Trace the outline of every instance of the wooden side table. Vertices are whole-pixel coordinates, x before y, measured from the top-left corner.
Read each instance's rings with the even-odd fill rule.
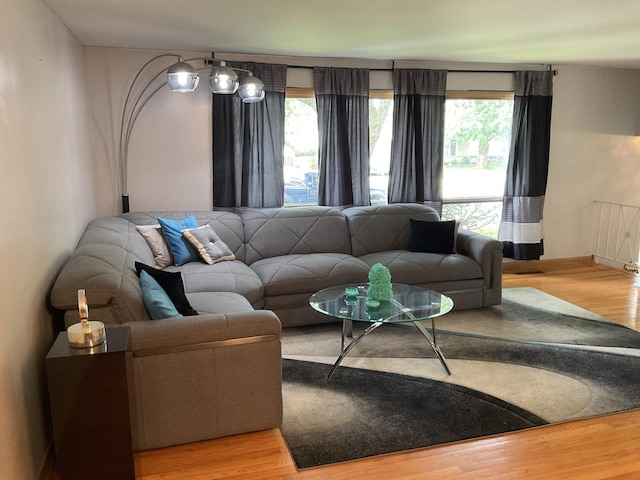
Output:
[[[99,480],[135,480],[130,417],[127,369],[129,354],[129,327],[115,327],[106,329],[106,343],[93,348],[77,349],[69,346],[66,332],[59,333],[46,358],[46,363],[57,465],[62,480],[88,479]]]

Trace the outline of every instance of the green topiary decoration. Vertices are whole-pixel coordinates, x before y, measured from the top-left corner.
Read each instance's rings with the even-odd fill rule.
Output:
[[[369,281],[369,286],[367,292],[368,298],[381,301],[388,301],[392,299],[393,294],[391,280],[391,275],[389,269],[385,266],[379,263],[375,263],[371,268],[368,275]]]

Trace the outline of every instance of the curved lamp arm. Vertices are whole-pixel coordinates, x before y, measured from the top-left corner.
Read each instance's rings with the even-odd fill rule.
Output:
[[[118,161],[120,169],[120,186],[121,192],[123,213],[129,212],[129,205],[127,189],[128,149],[131,132],[139,114],[144,106],[166,83],[163,83],[145,97],[152,84],[165,72],[168,66],[158,72],[148,81],[137,95],[133,96],[135,90],[141,77],[150,65],[159,59],[166,57],[171,57],[175,59],[181,59],[180,55],[174,54],[160,54],[150,59],[139,69],[129,87],[124,104],[120,124],[120,129],[118,143]]]
[[[165,82],[161,83],[145,97],[144,96],[146,92],[150,89],[153,82],[163,74],[167,72],[168,67],[161,70],[148,82],[134,103],[131,109],[130,115],[127,117],[126,128],[121,146],[122,150],[121,155],[125,162],[123,166],[127,168],[127,155],[131,133],[139,115],[150,99],[168,83]],[[184,61],[187,62],[199,60],[204,61],[208,59],[202,57],[197,58],[191,58]],[[126,191],[126,178],[123,178],[123,191]],[[198,71],[205,70],[211,67],[204,67],[196,69]],[[124,124],[124,113],[123,111],[123,126]],[[123,135],[122,128],[121,129],[121,136]],[[179,61],[183,61],[182,56]]]
[[[129,212],[129,199],[127,191],[128,151],[132,131],[140,113],[151,98],[167,84],[166,80],[156,85],[157,81],[163,74],[167,74],[169,69],[176,63],[170,64],[157,71],[149,80],[142,84],[142,77],[151,64],[164,57],[172,57],[180,62],[202,61],[205,66],[197,70],[214,69],[212,62],[219,62],[221,66],[226,66],[223,61],[211,58],[199,57],[190,58],[185,61],[179,54],[160,54],[150,59],[140,68],[129,86],[122,112],[118,142],[118,162],[120,170],[120,185],[123,214]],[[264,84],[249,71],[241,68],[227,67],[233,70],[247,72],[245,78],[240,82],[239,91],[240,96],[245,103],[252,103],[260,101],[264,98]],[[194,70],[192,66],[188,65],[192,74]],[[197,79],[192,87],[197,86]],[[191,91],[190,85],[189,90],[180,91]]]

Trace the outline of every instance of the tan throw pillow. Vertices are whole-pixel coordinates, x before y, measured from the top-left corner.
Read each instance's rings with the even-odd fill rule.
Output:
[[[208,264],[213,264],[221,261],[234,260],[235,256],[228,246],[219,238],[209,224],[193,229],[187,229],[182,231],[184,236],[197,250],[201,258]]]
[[[165,239],[163,235],[159,224],[155,224],[153,225],[146,225],[136,226],[136,228],[140,234],[144,237],[152,252],[155,264],[157,268],[162,269],[174,263],[173,259]]]

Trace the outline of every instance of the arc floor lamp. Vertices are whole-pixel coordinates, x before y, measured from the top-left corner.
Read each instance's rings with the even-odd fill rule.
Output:
[[[124,103],[120,125],[118,152],[118,160],[120,171],[120,183],[122,206],[123,213],[129,212],[129,196],[127,192],[128,154],[129,142],[133,128],[140,113],[149,100],[166,85],[174,92],[193,92],[199,84],[199,75],[198,71],[210,69],[209,84],[212,94],[233,94],[237,92],[243,103],[255,103],[264,99],[264,84],[248,70],[226,66],[226,62],[210,58],[200,57],[184,60],[182,56],[175,54],[160,54],[147,61],[138,71],[130,85]],[[165,66],[154,74],[150,70],[159,60],[168,57],[173,58],[176,62]],[[202,62],[202,67],[197,69],[188,62]],[[242,72],[245,74],[241,80],[236,72]]]

